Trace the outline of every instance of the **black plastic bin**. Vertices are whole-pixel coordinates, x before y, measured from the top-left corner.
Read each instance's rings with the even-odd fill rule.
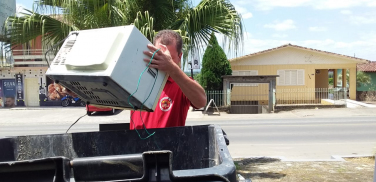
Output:
[[[227,148],[222,129],[217,125],[205,125],[201,126],[192,126],[157,129],[148,129],[148,133],[156,133],[147,139],[141,139],[135,130],[126,130],[93,132],[62,134],[20,136],[0,139],[0,181],[77,181],[198,181],[236,181],[236,173],[235,166]],[[145,130],[138,130],[141,136],[148,136]]]

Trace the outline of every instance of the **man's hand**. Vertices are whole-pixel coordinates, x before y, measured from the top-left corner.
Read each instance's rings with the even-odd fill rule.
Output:
[[[148,60],[148,58],[144,58],[144,60],[147,64],[149,63],[152,56],[154,52],[160,49],[159,51],[155,53],[153,59],[148,67],[155,68],[164,72],[165,72],[170,75],[178,69],[180,69],[178,65],[174,62],[168,49],[165,45],[161,45],[161,44],[157,47],[153,45],[150,44],[146,47],[148,47],[150,51],[144,51],[144,54],[150,57]]]
[[[177,52],[175,45],[164,45],[157,42],[155,46],[150,44],[147,46],[150,51],[144,51],[144,54],[151,58],[143,60],[147,63],[149,63],[152,56],[154,52],[160,48],[160,50],[155,53],[152,61],[149,67],[154,68],[167,73],[178,85],[186,97],[190,100],[191,104],[197,108],[205,107],[206,103],[206,97],[204,89],[195,81],[191,79],[181,70],[179,66],[182,54]]]

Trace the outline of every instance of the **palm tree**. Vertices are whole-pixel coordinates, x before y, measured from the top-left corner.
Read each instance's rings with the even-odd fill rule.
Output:
[[[127,25],[133,24],[150,40],[154,37],[155,33],[163,29],[171,29],[177,31],[182,35],[185,44],[184,49],[185,53],[196,51],[208,44],[212,32],[223,34],[228,44],[229,50],[237,51],[243,39],[243,29],[241,17],[237,12],[232,4],[225,0],[203,0],[195,7],[193,7],[190,0],[39,0],[34,3],[33,10],[26,10],[19,16],[13,16],[8,18],[6,22],[10,25],[5,31],[10,38],[10,42],[9,46],[25,43],[36,38],[37,36],[42,35],[42,39],[46,45],[52,45],[62,40],[73,30],[80,30],[107,27]],[[186,59],[188,54],[184,54]]]

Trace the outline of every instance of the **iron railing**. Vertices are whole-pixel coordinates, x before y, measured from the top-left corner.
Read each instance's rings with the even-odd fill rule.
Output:
[[[348,92],[346,88],[304,88],[300,89],[276,89],[276,105],[296,105],[303,104],[301,105],[314,104],[339,104],[343,102],[347,97]],[[236,105],[268,105],[268,93],[252,93],[246,94],[244,93],[240,94],[228,93],[222,90],[207,90],[206,93],[208,103],[212,98],[218,107],[227,106],[226,102],[227,103],[236,103]]]
[[[276,97],[277,105],[285,104],[289,105],[294,104],[294,105],[305,104],[335,104],[340,103],[344,100],[347,99],[347,89],[345,88],[302,88],[300,89],[276,89]]]
[[[226,91],[220,90],[207,90],[206,92],[207,100],[208,104],[211,99],[213,99],[215,103],[218,107],[221,107],[226,105],[225,98],[226,100],[226,93],[227,95]]]
[[[46,50],[40,49],[23,49],[19,50],[12,50],[13,55],[16,56],[32,55],[44,55]]]

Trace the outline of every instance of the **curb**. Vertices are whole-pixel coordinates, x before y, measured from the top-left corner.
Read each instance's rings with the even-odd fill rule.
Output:
[[[55,106],[52,106],[48,107],[19,107],[9,108],[9,110],[49,110],[64,109],[75,109],[79,107],[80,106],[76,107],[69,107]],[[83,109],[86,107],[82,107]]]
[[[278,159],[282,162],[345,162],[347,161],[343,158],[353,158],[370,157],[374,157],[374,155],[336,155],[332,155],[330,159],[287,159],[286,157],[280,156],[249,156],[241,157],[239,156],[233,157],[233,160],[236,161],[241,159],[256,158],[265,158]]]
[[[376,108],[376,105],[368,104],[360,102],[354,101],[355,100],[346,99],[346,102],[361,106],[371,108]]]

